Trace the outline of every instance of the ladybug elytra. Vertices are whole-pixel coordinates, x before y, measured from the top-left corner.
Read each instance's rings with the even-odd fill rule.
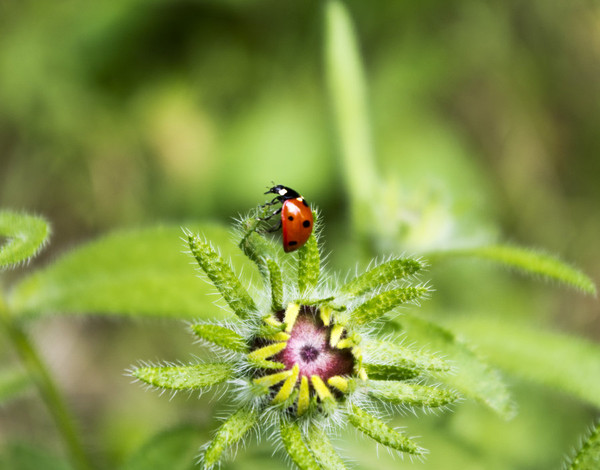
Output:
[[[277,195],[273,200],[265,205],[271,205],[279,203],[283,205],[264,220],[266,220],[275,215],[281,213],[281,223],[274,229],[282,228],[283,246],[285,252],[287,253],[295,251],[304,245],[312,233],[314,223],[312,211],[309,205],[303,197],[296,191],[288,187],[281,185],[276,185],[268,190],[265,194],[273,193]]]

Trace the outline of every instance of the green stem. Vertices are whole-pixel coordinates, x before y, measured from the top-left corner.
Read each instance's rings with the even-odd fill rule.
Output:
[[[92,467],[80,441],[73,420],[70,415],[64,400],[44,363],[23,329],[12,318],[4,301],[0,295],[0,323],[4,326],[5,330],[29,375],[36,385],[53,418],[58,429],[61,434],[73,465],[77,470],[90,470]]]
[[[369,219],[372,213],[371,202],[378,186],[378,182],[367,101],[367,89],[357,40],[352,21],[344,3],[338,0],[328,0],[325,5],[325,66],[328,88],[345,174],[345,178],[352,208],[352,216],[355,233],[367,236],[371,223]]]

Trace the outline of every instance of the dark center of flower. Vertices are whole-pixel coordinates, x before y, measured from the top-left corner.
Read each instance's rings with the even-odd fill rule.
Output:
[[[325,326],[320,316],[319,309],[313,307],[301,306],[298,314],[289,333],[290,337],[284,350],[279,353],[274,357],[275,361],[283,363],[289,371],[297,364],[299,368],[299,381],[303,375],[310,379],[314,374],[326,382],[329,378],[337,375],[342,376],[347,376],[352,374],[354,363],[354,357],[349,348],[341,349],[330,345],[332,325]]]
[[[305,346],[301,349],[300,354],[301,359],[305,362],[311,362],[317,359],[318,355],[319,355],[319,351],[315,348],[312,346],[308,345],[306,346]]]

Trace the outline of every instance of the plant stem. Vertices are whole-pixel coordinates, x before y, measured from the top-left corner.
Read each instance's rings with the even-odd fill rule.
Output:
[[[79,470],[91,470],[92,466],[79,439],[75,425],[62,396],[52,378],[49,371],[22,327],[12,318],[5,302],[0,295],[0,321],[25,367],[47,406],[63,439],[73,466]]]
[[[368,233],[372,222],[368,219],[372,213],[371,203],[377,190],[378,182],[367,101],[367,89],[357,40],[352,21],[345,5],[340,0],[328,0],[325,5],[325,62],[326,78],[341,155],[345,171],[345,178],[352,209],[352,217],[355,233],[364,236]]]

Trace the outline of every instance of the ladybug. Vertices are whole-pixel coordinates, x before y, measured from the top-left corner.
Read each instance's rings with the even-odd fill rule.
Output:
[[[273,200],[265,205],[266,206],[282,203],[281,207],[266,218],[267,220],[277,214],[281,213],[281,219],[280,224],[272,231],[282,228],[283,244],[283,248],[286,253],[292,252],[298,249],[304,245],[312,233],[314,223],[312,210],[304,198],[296,191],[288,187],[281,185],[276,185],[268,190],[265,194],[273,193],[277,195]]]

